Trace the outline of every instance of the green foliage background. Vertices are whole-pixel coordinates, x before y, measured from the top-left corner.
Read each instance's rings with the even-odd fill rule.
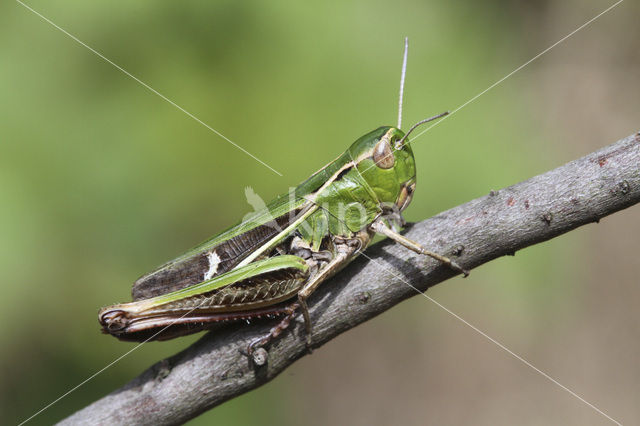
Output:
[[[100,306],[129,300],[130,283],[140,275],[238,220],[250,209],[243,195],[247,185],[267,200],[299,182],[339,154],[356,138],[378,126],[395,123],[403,37],[410,37],[404,128],[422,118],[459,106],[609,5],[601,1],[527,4],[523,2],[306,2],[168,1],[37,2],[27,4],[283,174],[276,175],[16,2],[0,5],[0,274],[0,342],[0,424],[20,422],[134,346],[100,334],[95,314]],[[384,424],[394,419],[417,425],[427,417],[438,423],[510,424],[523,418],[545,421],[602,420],[595,414],[421,298],[417,298],[333,342],[270,384],[193,420],[190,424],[346,424]],[[616,10],[599,22],[501,84],[413,142],[418,164],[418,189],[406,218],[416,221],[551,168],[634,131],[630,107],[638,102],[621,94],[615,124],[591,120],[607,112],[605,101],[581,115],[561,109],[571,97],[579,107],[599,89],[588,82],[569,93],[574,78],[603,68],[600,53],[612,49],[626,14]],[[600,257],[596,235],[580,231],[476,270],[468,280],[454,280],[432,290],[432,296],[541,366],[627,419],[638,419],[638,408],[602,390],[611,375],[589,374],[599,361],[572,362],[588,347],[615,348],[627,339],[602,342],[604,330],[587,333],[590,303],[599,296],[590,261]],[[198,336],[141,347],[30,422],[50,425],[128,381],[149,365],[188,346]],[[605,352],[601,357],[639,375],[631,353]],[[637,68],[631,52],[618,46],[620,64]],[[577,334],[591,336],[567,346],[561,344]],[[617,317],[611,328],[623,327],[626,317]],[[571,120],[598,130],[577,130]],[[630,379],[627,390],[638,392],[637,382]],[[567,73],[562,64],[583,64]]]

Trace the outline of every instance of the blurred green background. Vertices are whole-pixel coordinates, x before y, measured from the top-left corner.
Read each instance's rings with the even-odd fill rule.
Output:
[[[343,151],[353,140],[376,127],[395,123],[403,36],[411,38],[404,119],[405,128],[420,119],[459,106],[614,2],[597,0],[542,1],[368,2],[143,1],[49,2],[34,0],[27,4],[282,173],[276,175],[16,2],[0,4],[0,287],[0,424],[17,424],[134,346],[100,334],[96,314],[100,306],[129,300],[130,284],[140,275],[231,224],[251,210],[243,195],[249,185],[266,200],[298,183]],[[420,296],[416,297],[314,352],[267,385],[204,414],[189,424],[492,424],[607,424],[607,420]],[[638,130],[639,106],[638,5],[629,0],[413,142],[418,164],[418,189],[406,218],[416,221],[560,165]],[[637,207],[561,237],[481,267],[466,280],[456,279],[431,289],[430,295],[623,423],[640,423],[640,341],[636,263],[640,214]],[[188,346],[196,337],[146,344],[32,420],[35,425],[56,422],[130,380],[149,365]]]

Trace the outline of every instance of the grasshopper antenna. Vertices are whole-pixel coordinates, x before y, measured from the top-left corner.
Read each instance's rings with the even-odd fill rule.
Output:
[[[418,127],[423,124],[440,118],[445,116],[449,114],[449,110],[445,112],[429,118],[424,119],[418,122],[411,127],[398,143],[397,146],[401,148],[408,137],[410,133]]]
[[[403,95],[404,91],[404,86],[406,71],[408,52],[408,37],[405,37],[404,46],[404,54],[401,75],[400,86],[399,99],[398,122],[397,128],[399,129],[401,128],[402,120]]]

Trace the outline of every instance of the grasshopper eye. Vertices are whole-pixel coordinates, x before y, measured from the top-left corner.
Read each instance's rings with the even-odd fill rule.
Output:
[[[388,139],[385,137],[380,140],[374,149],[373,156],[373,161],[379,168],[384,169],[388,169],[394,166],[395,158],[391,149]]]

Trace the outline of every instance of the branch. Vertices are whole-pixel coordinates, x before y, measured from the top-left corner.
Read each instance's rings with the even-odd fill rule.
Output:
[[[440,253],[451,255],[464,267],[470,269],[489,261],[554,237],[628,207],[640,201],[640,132],[556,169],[467,203],[409,227],[407,236]],[[295,361],[306,354],[304,326],[299,318],[285,333],[268,347],[268,358],[265,365],[255,368],[240,351],[246,348],[251,339],[264,334],[274,325],[274,321],[256,322],[249,326],[242,323],[206,335],[187,349],[154,365],[129,383],[69,417],[61,424],[145,424],[162,425],[182,423],[230,399],[270,381]],[[386,241],[374,245],[333,279],[321,286],[311,299],[311,315],[314,326],[313,345],[319,347],[338,335],[375,316],[417,293],[409,284],[422,291],[453,276],[451,271],[428,258],[416,255],[398,245]]]

